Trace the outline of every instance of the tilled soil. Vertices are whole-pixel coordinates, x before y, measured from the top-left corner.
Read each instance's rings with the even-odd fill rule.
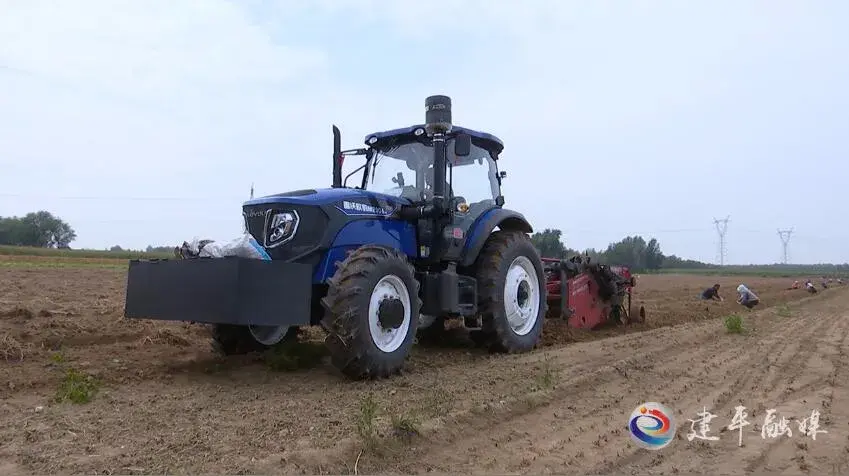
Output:
[[[204,326],[121,319],[126,274],[111,269],[0,267],[0,424],[0,473],[267,473],[481,472],[496,473],[702,472],[712,474],[742,473],[747,469],[795,473],[802,471],[825,472],[848,465],[849,395],[844,387],[849,315],[845,289],[830,289],[809,298],[805,292],[784,290],[790,281],[760,278],[742,280],[769,305],[792,302],[752,313],[743,310],[745,335],[728,335],[718,317],[741,310],[733,302],[737,279],[684,276],[643,276],[639,280],[634,303],[647,306],[646,324],[593,332],[568,331],[560,322],[547,323],[544,349],[524,355],[489,355],[470,346],[458,348],[416,348],[405,375],[381,382],[349,382],[323,361],[312,368],[288,372],[273,372],[259,355],[219,360],[211,351]],[[678,423],[678,441],[659,451],[638,450],[630,441],[626,427],[630,412],[643,401],[659,401],[673,409]],[[761,439],[760,426],[767,408],[776,408],[779,417],[802,418],[819,409],[824,433],[815,439],[798,435],[797,422],[791,421],[792,439]],[[54,401],[69,370],[97,378],[98,390],[86,405]],[[703,406],[718,416],[710,425],[720,441],[688,441],[689,421]],[[751,426],[746,426],[742,448],[735,432],[718,432],[729,420],[736,405],[746,405]],[[719,279],[730,302],[709,304],[695,299],[699,291]],[[368,418],[366,399],[374,404],[375,418]],[[375,427],[373,437],[357,429]]]

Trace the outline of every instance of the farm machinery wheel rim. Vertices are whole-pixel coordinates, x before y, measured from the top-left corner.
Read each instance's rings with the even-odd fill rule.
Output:
[[[289,330],[289,326],[273,326],[249,325],[249,331],[253,338],[259,343],[268,346],[272,346],[280,342],[285,336]]]
[[[511,264],[508,270],[504,286],[504,303],[507,320],[513,332],[521,336],[528,334],[535,325],[538,318],[540,291],[540,286],[536,276],[536,271],[532,263],[527,257],[519,256]]]
[[[386,275],[375,286],[371,295],[368,312],[369,328],[372,339],[377,348],[386,353],[390,353],[400,348],[407,336],[411,321],[411,303],[409,291],[401,278],[394,275]],[[387,316],[386,313],[400,314],[396,316]]]

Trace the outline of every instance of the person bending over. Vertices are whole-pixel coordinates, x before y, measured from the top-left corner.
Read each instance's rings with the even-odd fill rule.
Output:
[[[741,284],[736,288],[739,295],[737,302],[750,310],[758,304],[759,304],[759,299],[757,295],[756,295],[743,284]]]
[[[705,289],[702,293],[700,297],[703,300],[715,300],[720,302],[724,301],[722,297],[719,294],[720,285],[715,283],[712,287]]]

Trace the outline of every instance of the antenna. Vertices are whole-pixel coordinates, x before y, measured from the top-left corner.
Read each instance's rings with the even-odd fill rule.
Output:
[[[725,237],[727,230],[728,223],[730,220],[730,216],[727,216],[723,219],[718,219],[714,218],[714,222],[717,232],[719,236],[719,242],[718,259],[720,266],[724,266],[725,259],[726,255],[726,246]]]
[[[788,264],[788,253],[787,251],[791,236],[793,232],[792,226],[790,229],[784,230],[779,229],[778,234],[782,242],[783,250],[783,264]]]
[[[250,192],[250,199],[253,199],[254,197],[254,185],[252,182]]]

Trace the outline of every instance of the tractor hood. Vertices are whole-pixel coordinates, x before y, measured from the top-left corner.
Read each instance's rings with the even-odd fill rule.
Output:
[[[273,259],[294,260],[330,246],[342,227],[349,222],[364,219],[383,219],[392,215],[403,205],[410,203],[407,199],[359,189],[341,188],[299,190],[262,197],[244,202],[242,209],[246,229],[269,253]]]
[[[353,200],[365,203],[373,201],[389,202],[394,205],[409,204],[409,200],[390,195],[358,189],[348,188],[326,188],[322,189],[307,189],[275,194],[250,200],[242,204],[246,207],[258,205],[284,204],[311,205],[324,205]]]

